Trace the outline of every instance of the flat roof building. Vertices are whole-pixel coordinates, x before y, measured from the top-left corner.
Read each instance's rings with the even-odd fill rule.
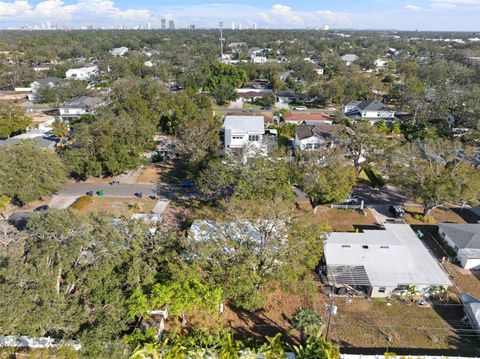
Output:
[[[328,282],[333,285],[348,286],[363,292],[372,297],[386,297],[398,290],[404,290],[413,286],[421,293],[427,292],[433,288],[450,286],[451,282],[436,260],[430,253],[408,224],[385,224],[385,230],[368,230],[358,233],[350,233],[336,232],[329,234],[325,244],[324,254],[326,265],[326,273]]]

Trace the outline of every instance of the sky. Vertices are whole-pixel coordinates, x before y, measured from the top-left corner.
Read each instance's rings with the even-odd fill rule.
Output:
[[[419,30],[438,31],[480,31],[480,0],[295,0],[226,0],[138,0],[134,1],[120,0],[0,0],[0,28],[9,28],[39,25],[48,21],[53,25],[72,28],[89,25],[106,27],[120,25],[135,26],[150,23],[153,28],[159,27],[162,18],[175,21],[176,27],[185,27],[189,24],[194,24],[198,27],[216,27],[222,19],[228,29],[233,22],[245,28],[250,28],[255,24],[260,28],[312,28],[327,25],[331,28]]]

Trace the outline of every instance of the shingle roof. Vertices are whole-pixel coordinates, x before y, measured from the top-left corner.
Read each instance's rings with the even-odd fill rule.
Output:
[[[381,102],[376,100],[364,100],[366,101],[362,101],[355,107],[357,107],[361,110],[372,111],[377,111],[381,110],[386,111],[392,111],[392,110]]]
[[[56,83],[62,80],[61,78],[55,77],[46,77],[44,78],[35,80],[34,82],[36,82],[40,84],[41,85],[43,85],[51,83]]]
[[[62,107],[71,108],[93,108],[101,104],[102,102],[101,98],[86,96],[80,96],[70,101],[65,103]]]
[[[329,115],[325,113],[305,113],[293,112],[289,112],[283,116],[284,121],[287,122],[302,122],[309,123],[307,122],[327,121],[331,121],[330,115]]]
[[[340,131],[339,125],[326,125],[299,125],[296,130],[296,135],[300,140],[314,136],[320,136],[326,140],[335,137]]]
[[[455,244],[458,249],[480,249],[480,224],[463,224],[447,223],[439,224],[439,231],[444,232],[451,240]]]
[[[354,62],[360,58],[355,54],[346,54],[342,56],[341,55],[341,59],[344,61],[349,62]]]

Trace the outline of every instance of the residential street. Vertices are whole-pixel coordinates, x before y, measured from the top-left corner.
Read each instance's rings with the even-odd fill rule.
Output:
[[[380,189],[374,189],[370,187],[355,187],[352,193],[357,196],[364,200],[364,203],[366,207],[377,205],[397,205],[402,204],[409,200],[403,196],[404,195],[399,194],[397,190],[392,188]]]

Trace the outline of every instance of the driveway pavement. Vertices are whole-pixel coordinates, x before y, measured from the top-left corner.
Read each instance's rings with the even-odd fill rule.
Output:
[[[396,189],[392,188],[376,189],[369,187],[357,187],[353,189],[353,194],[359,197],[364,200],[364,204],[368,207],[378,205],[400,205],[406,202],[407,198],[400,194]]]

